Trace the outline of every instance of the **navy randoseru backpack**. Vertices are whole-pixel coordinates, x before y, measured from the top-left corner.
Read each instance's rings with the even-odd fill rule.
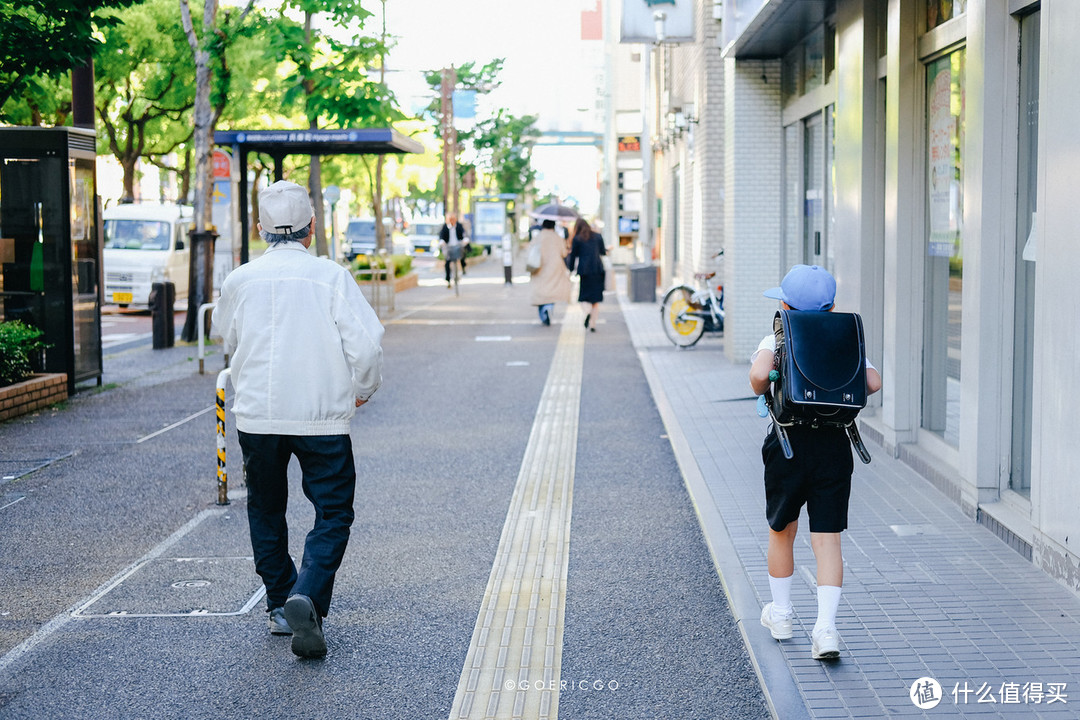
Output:
[[[766,398],[776,433],[786,457],[794,457],[784,428],[791,425],[832,426],[845,428],[862,461],[868,463],[871,459],[859,436],[855,419],[867,402],[865,365],[866,359],[862,320],[857,313],[847,313],[781,310],[774,316],[774,330],[776,337],[775,367],[778,373]]]

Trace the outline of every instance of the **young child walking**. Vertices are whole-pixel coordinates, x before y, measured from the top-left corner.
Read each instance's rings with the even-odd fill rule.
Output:
[[[794,425],[786,428],[795,456],[787,460],[771,425],[762,448],[766,501],[766,513],[769,526],[768,569],[772,601],[765,604],[760,621],[778,641],[793,637],[791,592],[794,572],[794,546],[801,507],[806,504],[813,551],[817,566],[817,619],[811,634],[813,659],[836,659],[840,654],[840,640],[836,622],[843,580],[841,534],[847,527],[853,460],[848,437],[842,427]],[[784,278],[780,286],[766,291],[764,296],[780,300],[784,309],[825,312],[833,310],[836,282],[829,272],[818,266],[794,265]],[[768,334],[751,357],[750,382],[754,394],[763,395],[770,386],[770,372],[774,369],[775,335]],[[881,389],[881,377],[868,360],[866,366],[867,393],[871,394]]]

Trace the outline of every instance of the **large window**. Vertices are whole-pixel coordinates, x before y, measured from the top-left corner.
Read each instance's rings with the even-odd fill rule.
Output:
[[[961,331],[963,271],[963,164],[965,95],[964,88],[965,51],[960,49],[927,64],[926,89],[926,185],[927,191],[925,271],[922,426],[955,446],[959,440],[959,410],[961,367]]]
[[[1010,478],[1011,489],[1024,495],[1030,495],[1032,440],[1035,264],[1036,260],[1034,231],[1037,208],[1037,163],[1039,96],[1039,34],[1040,12],[1035,12],[1019,19],[1020,29],[1017,170],[1017,221],[1016,225],[1013,366],[1013,421]]]
[[[966,10],[967,0],[926,0],[926,16],[927,30],[932,29],[949,20],[964,14]]]

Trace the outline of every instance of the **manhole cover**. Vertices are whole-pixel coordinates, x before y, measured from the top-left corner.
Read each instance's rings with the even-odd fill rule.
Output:
[[[73,614],[82,617],[147,617],[236,615],[248,612],[262,598],[264,591],[261,580],[255,574],[253,560],[249,557],[228,557],[224,558],[155,558],[140,564],[119,581],[76,610]]]

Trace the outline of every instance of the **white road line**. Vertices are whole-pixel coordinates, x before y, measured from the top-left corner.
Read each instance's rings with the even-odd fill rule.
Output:
[[[449,718],[526,718],[544,720],[557,718],[567,571],[584,346],[581,310],[576,306],[568,310],[536,415]]]
[[[212,405],[187,417],[160,430],[138,439],[135,444],[139,444],[147,440],[151,439],[179,426],[184,424],[195,418],[215,410],[216,406]]]
[[[102,348],[107,349],[128,342],[150,338],[152,337],[152,333],[115,333],[103,337]]]
[[[90,594],[89,598],[79,601],[47,622],[33,634],[0,658],[0,674],[49,637],[74,619],[73,613],[95,601],[117,585],[148,561],[160,556],[193,530],[207,518],[227,512],[227,508],[212,508],[204,510],[162,542],[153,548],[145,555],[118,573]]]

